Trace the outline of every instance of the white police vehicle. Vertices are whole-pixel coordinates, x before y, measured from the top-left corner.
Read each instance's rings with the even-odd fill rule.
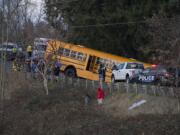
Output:
[[[111,81],[114,82],[121,80],[122,81],[126,81],[128,83],[131,78],[137,74],[138,74],[143,71],[144,67],[143,64],[134,62],[124,62],[126,63],[122,63],[115,65],[115,67],[112,72]]]

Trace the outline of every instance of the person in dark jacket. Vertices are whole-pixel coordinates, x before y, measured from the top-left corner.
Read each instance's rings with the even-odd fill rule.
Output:
[[[54,72],[55,80],[58,81],[59,76],[60,72],[61,64],[57,58],[54,65]]]
[[[102,64],[100,64],[100,66],[98,70],[99,78],[99,80],[101,88],[102,88],[103,82],[105,81],[106,71],[106,67]]]

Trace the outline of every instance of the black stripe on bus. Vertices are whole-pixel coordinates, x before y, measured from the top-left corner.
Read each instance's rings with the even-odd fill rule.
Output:
[[[74,63],[76,62],[71,62],[68,60],[62,60],[61,58],[61,61],[63,61],[75,64],[83,66],[86,66],[84,64]]]

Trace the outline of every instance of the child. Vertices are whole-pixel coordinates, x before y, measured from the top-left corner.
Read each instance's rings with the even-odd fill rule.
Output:
[[[99,105],[101,105],[103,102],[105,95],[103,90],[99,87],[97,90],[96,96],[98,104]]]

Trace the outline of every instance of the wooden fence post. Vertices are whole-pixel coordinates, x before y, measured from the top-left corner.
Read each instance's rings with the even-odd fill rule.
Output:
[[[80,89],[80,80],[81,79],[77,78],[77,85]]]
[[[95,81],[93,79],[92,84],[94,90],[95,87]]]
[[[165,96],[164,88],[162,87],[160,87],[160,91],[161,91],[163,95],[161,96]]]
[[[135,83],[136,95],[138,94],[138,87],[137,83]]]
[[[88,83],[86,78],[86,90],[88,85],[87,83]]]
[[[180,99],[178,98],[177,97],[178,101],[178,112],[180,112]]]
[[[172,96],[174,97],[175,96],[174,91],[173,87],[172,89],[171,87]]]
[[[126,83],[126,92],[129,93],[129,83]]]
[[[154,85],[151,87],[153,90],[153,92],[156,97],[156,89]]]

